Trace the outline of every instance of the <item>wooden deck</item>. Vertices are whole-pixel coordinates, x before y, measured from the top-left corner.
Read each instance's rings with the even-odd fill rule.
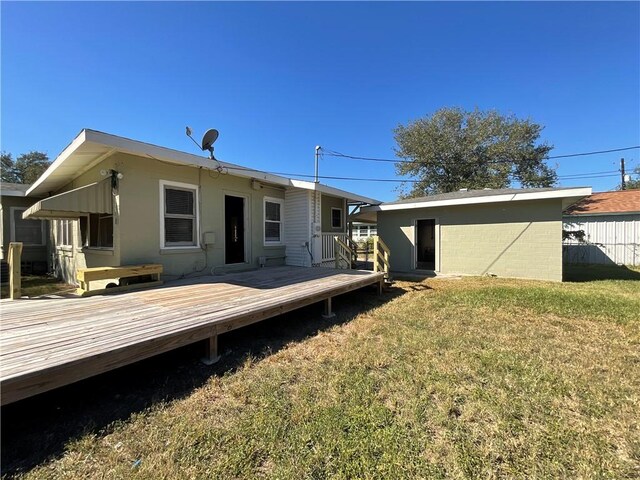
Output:
[[[334,296],[369,285],[382,284],[384,274],[365,271],[291,267],[272,267],[256,271],[172,282],[155,289],[89,298],[57,298],[27,299],[1,302],[0,353],[0,377],[1,401],[3,405],[198,341],[209,339],[215,350],[215,340],[219,334],[323,300],[328,301]]]

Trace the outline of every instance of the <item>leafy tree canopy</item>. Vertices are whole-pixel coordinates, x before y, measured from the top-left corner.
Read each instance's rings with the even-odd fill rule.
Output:
[[[401,190],[401,197],[414,197],[455,191],[460,189],[507,188],[517,181],[524,187],[549,187],[556,183],[557,177],[555,170],[544,163],[546,157],[553,147],[545,142],[538,142],[543,127],[529,120],[521,120],[513,116],[505,116],[496,111],[467,111],[457,108],[443,108],[431,115],[412,122],[407,125],[399,125],[394,131],[397,144],[396,154],[405,161],[396,164],[396,172],[401,175],[409,175],[418,180],[409,190]]]
[[[5,182],[26,184],[30,184],[36,181],[48,167],[50,163],[47,154],[36,151],[32,151],[28,153],[22,154],[14,161],[10,153],[1,152],[1,180]]]

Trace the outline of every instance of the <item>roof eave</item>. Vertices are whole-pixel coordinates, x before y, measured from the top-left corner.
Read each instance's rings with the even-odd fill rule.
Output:
[[[25,196],[29,196],[33,193],[47,193],[38,191],[40,186],[50,177],[52,173],[56,171],[65,161],[74,152],[86,141],[86,129],[83,129],[74,139],[58,156],[49,166],[45,171],[31,186],[26,192]]]
[[[326,185],[319,183],[311,182],[302,180],[290,179],[291,185],[294,187],[314,191],[318,191],[330,195],[345,198],[349,201],[363,204],[374,205],[380,204],[381,202],[375,199],[359,195]]]
[[[189,166],[211,170],[226,170],[230,175],[258,180],[280,186],[301,188],[309,190],[317,190],[323,193],[343,197],[351,201],[368,204],[379,204],[379,201],[325,185],[300,180],[296,180],[244,167],[231,163],[216,160],[130,139],[88,129],[83,129],[29,189],[26,195],[35,194],[45,195],[63,186],[59,185],[53,188],[47,188],[47,180],[81,147],[86,144],[101,145],[107,147],[106,153],[93,159],[80,170],[75,173],[73,178],[68,178],[67,183],[71,181],[99,161],[116,152],[125,153],[175,164]]]
[[[579,218],[580,217],[603,216],[615,216],[632,215],[636,215],[640,214],[640,209],[635,211],[622,211],[600,212],[577,212],[571,213],[563,212],[563,217]]]
[[[494,195],[443,200],[414,202],[412,203],[397,203],[383,204],[372,207],[364,207],[362,211],[386,211],[453,206],[522,201],[526,201],[550,199],[563,199],[572,204],[581,199],[591,194],[591,187],[573,187],[575,188],[560,189],[541,192],[522,192]]]

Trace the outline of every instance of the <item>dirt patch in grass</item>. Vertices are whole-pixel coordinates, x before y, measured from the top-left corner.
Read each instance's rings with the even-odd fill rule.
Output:
[[[399,282],[395,291],[380,299],[372,294],[345,295],[336,301],[338,317],[333,323],[320,323],[319,309],[305,309],[220,339],[227,363],[210,370],[185,360],[186,354],[162,357],[183,365],[164,382],[185,382],[179,394],[167,394],[171,387],[160,388],[157,396],[107,422],[91,425],[92,411],[100,411],[119,402],[67,387],[96,404],[81,409],[86,429],[78,429],[49,457],[34,464],[18,446],[3,454],[3,464],[24,469],[24,477],[255,478],[542,478],[637,478],[640,474],[640,282],[624,280],[569,284],[467,278],[456,281],[431,279],[421,283]],[[24,449],[54,433],[55,423],[74,416],[72,409],[40,420],[41,430],[26,434],[16,427],[3,437],[3,446],[18,441]],[[124,404],[144,395],[134,375],[149,373],[134,366],[109,374]],[[58,391],[2,411],[25,416],[45,398],[61,400]],[[306,325],[301,334],[289,333]]]

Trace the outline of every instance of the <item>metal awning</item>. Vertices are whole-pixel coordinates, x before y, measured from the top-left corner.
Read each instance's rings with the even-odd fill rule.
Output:
[[[64,219],[77,218],[82,215],[92,213],[113,214],[113,198],[110,178],[91,184],[38,201],[23,213],[23,219]]]

